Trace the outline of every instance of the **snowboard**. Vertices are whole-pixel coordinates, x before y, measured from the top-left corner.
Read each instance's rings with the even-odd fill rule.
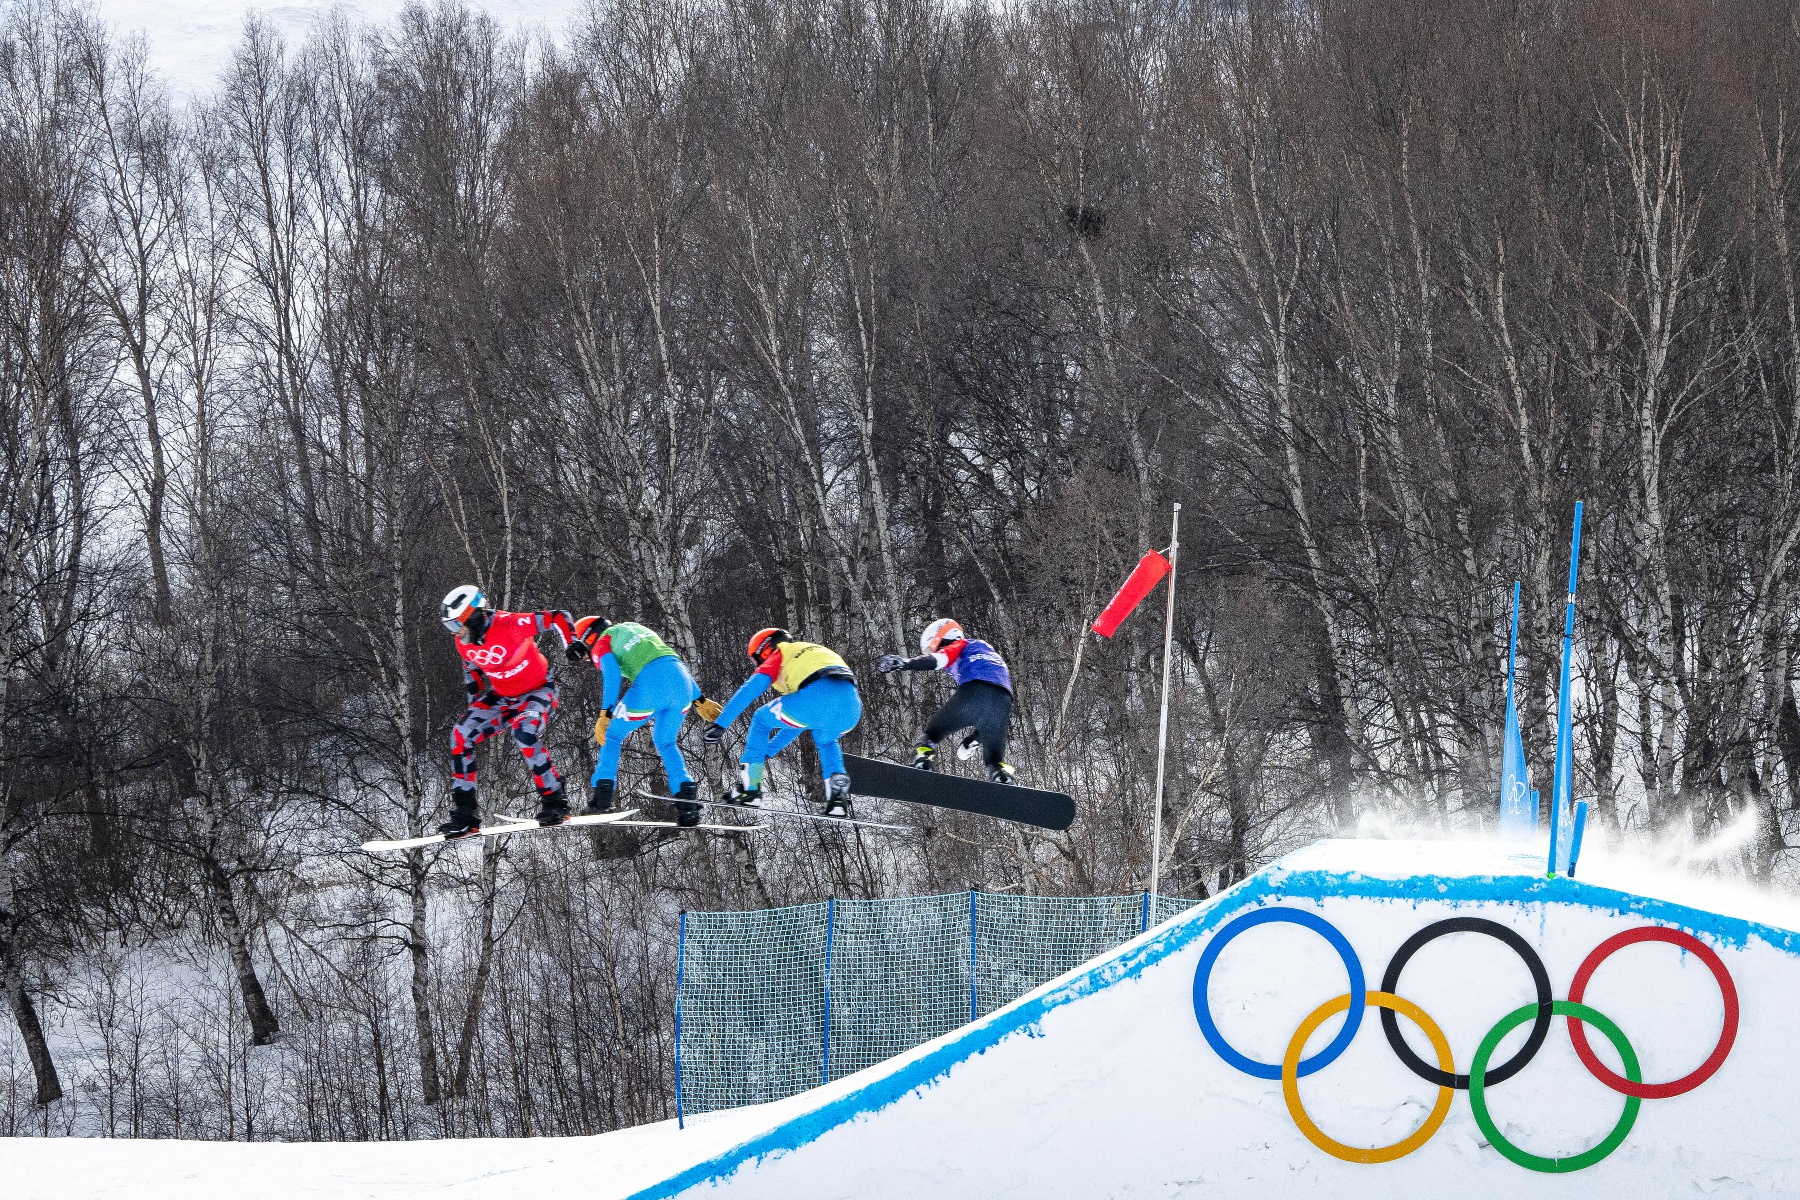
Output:
[[[1058,831],[1070,828],[1076,811],[1072,797],[1064,793],[963,778],[848,754],[844,755],[854,794],[924,804],[972,813]]]
[[[561,828],[573,825],[595,825],[615,823],[635,814],[637,810],[632,809],[619,812],[573,817],[562,825],[552,826],[540,826],[533,820],[498,813],[491,823],[484,824],[479,833],[453,840],[472,842],[484,837]],[[376,840],[362,843],[361,850],[373,852],[407,849],[442,843],[448,840],[443,834],[433,834],[408,839]]]

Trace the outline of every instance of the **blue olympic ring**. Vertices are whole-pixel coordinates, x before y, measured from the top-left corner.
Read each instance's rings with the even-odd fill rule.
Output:
[[[1228,943],[1251,927],[1272,922],[1286,922],[1302,925],[1320,934],[1335,949],[1349,974],[1349,1006],[1341,1031],[1323,1050],[1299,1064],[1298,1075],[1303,1078],[1331,1064],[1348,1048],[1358,1031],[1366,1003],[1365,980],[1360,960],[1345,936],[1324,918],[1305,911],[1288,908],[1268,908],[1246,913],[1226,924],[1210,941],[1199,962],[1193,985],[1193,1004],[1201,1032],[1219,1056],[1245,1074],[1268,1080],[1282,1079],[1282,1065],[1260,1062],[1244,1056],[1227,1042],[1214,1023],[1207,996],[1207,986],[1217,958]]]

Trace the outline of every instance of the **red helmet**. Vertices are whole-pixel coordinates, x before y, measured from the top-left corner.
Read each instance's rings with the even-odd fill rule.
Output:
[[[757,631],[750,639],[747,646],[747,655],[756,661],[761,663],[780,643],[792,640],[791,635],[787,630],[774,627],[768,627]]]
[[[591,647],[597,639],[598,635],[605,626],[601,618],[597,616],[590,615],[581,617],[574,622],[574,630],[575,640],[582,642]]]

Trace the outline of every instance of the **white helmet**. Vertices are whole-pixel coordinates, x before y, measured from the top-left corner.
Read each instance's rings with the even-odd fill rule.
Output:
[[[935,653],[944,643],[963,640],[964,634],[960,625],[956,620],[949,618],[941,618],[930,623],[921,634],[920,641],[921,650],[927,654]]]
[[[451,590],[444,598],[441,604],[441,619],[446,629],[453,633],[461,633],[470,615],[484,604],[484,597],[480,588],[472,584],[462,584]]]

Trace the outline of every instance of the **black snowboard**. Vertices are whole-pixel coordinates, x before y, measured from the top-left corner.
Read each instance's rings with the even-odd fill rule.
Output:
[[[1067,830],[1074,820],[1075,806],[1069,794],[963,778],[846,754],[845,759],[854,794],[937,806],[1055,830]]]

